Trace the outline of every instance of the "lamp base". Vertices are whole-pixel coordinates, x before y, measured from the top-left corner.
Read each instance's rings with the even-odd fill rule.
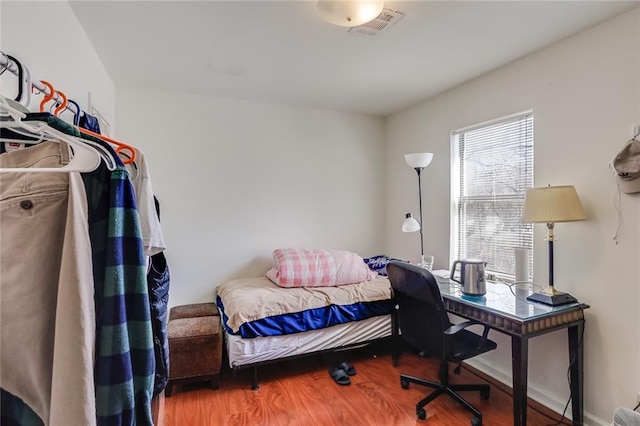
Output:
[[[541,292],[532,294],[526,298],[527,300],[536,302],[541,303],[552,306],[557,306],[572,303],[577,303],[578,301],[576,298],[567,293],[558,291],[553,287],[551,286]]]

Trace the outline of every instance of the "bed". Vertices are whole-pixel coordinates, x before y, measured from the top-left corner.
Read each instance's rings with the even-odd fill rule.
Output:
[[[229,281],[217,287],[216,301],[225,333],[225,343],[229,365],[233,372],[246,368],[253,368],[253,378],[252,389],[258,389],[258,366],[300,356],[354,347],[391,336],[391,289],[387,277],[379,275],[372,279],[356,283],[336,286],[284,288],[277,285],[267,277],[246,278]]]

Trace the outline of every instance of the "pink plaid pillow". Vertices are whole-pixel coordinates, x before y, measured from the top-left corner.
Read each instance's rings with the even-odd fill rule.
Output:
[[[364,262],[363,258],[356,254],[349,251],[283,248],[274,250],[273,254],[275,265],[265,276],[281,287],[291,288],[296,287],[312,287],[335,286],[362,282],[375,278],[377,274],[371,271]]]

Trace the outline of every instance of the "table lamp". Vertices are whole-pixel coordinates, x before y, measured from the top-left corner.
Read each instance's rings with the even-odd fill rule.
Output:
[[[532,188],[527,190],[523,210],[522,221],[526,223],[546,223],[548,230],[547,236],[549,255],[549,286],[541,292],[530,295],[526,299],[553,306],[563,305],[568,303],[577,302],[576,298],[567,293],[558,291],[554,286],[554,256],[553,252],[554,232],[554,224],[558,222],[567,222],[585,220],[586,215],[574,186],[548,186],[546,187]]]
[[[424,259],[423,230],[422,196],[421,185],[421,171],[430,164],[433,157],[433,153],[411,153],[404,156],[407,164],[417,172],[418,180],[419,204],[419,210],[420,218],[419,222],[408,212],[402,225],[402,232],[413,232],[420,231],[421,255],[421,262],[417,265],[426,268],[427,264]]]

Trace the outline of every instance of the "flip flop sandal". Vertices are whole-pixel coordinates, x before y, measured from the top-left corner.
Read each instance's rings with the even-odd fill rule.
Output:
[[[352,376],[356,374],[357,372],[354,366],[350,363],[346,361],[343,362],[335,366],[335,368],[341,369],[345,371],[345,372],[348,376]]]
[[[346,372],[341,368],[333,367],[329,369],[329,373],[332,378],[337,384],[344,385],[350,385],[351,381]]]

